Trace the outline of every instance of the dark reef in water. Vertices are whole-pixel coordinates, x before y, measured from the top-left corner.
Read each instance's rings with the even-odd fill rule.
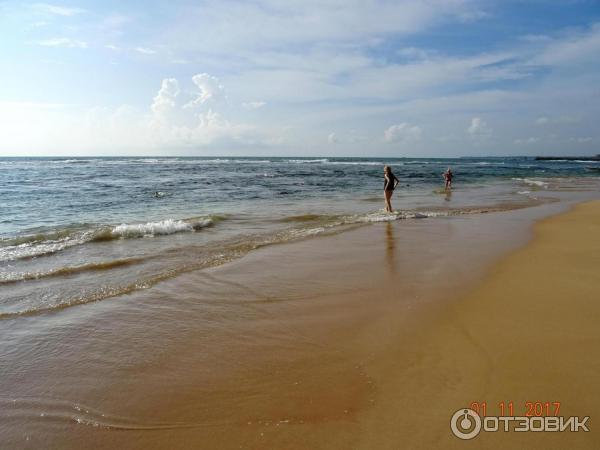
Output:
[[[593,156],[539,156],[535,157],[535,160],[548,161],[564,160],[567,161],[600,161],[600,154]]]

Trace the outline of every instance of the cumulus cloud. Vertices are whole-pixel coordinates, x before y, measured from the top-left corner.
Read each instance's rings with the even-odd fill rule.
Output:
[[[196,145],[225,144],[232,143],[246,145],[254,145],[264,141],[264,136],[262,132],[255,127],[245,124],[234,124],[223,118],[220,114],[209,109],[206,113],[199,114],[197,125],[190,127],[173,128],[174,133],[173,137],[183,143],[188,143]]]
[[[37,41],[37,44],[42,46],[53,47],[81,48],[82,49],[88,48],[88,44],[85,41],[75,40],[68,38],[61,37],[59,38],[54,38],[43,40]]]
[[[420,140],[422,133],[421,127],[415,125],[411,125],[405,122],[399,124],[393,125],[388,128],[384,131],[384,141],[387,142],[410,141],[415,141]]]
[[[151,109],[158,118],[164,118],[176,107],[176,99],[180,92],[179,84],[177,80],[178,79],[170,78],[162,81],[160,90],[154,98],[151,107]]]
[[[277,128],[263,127],[238,121],[210,107],[189,109],[183,107],[187,98],[181,82],[175,78],[165,78],[148,108],[141,108],[125,105],[114,108],[103,107],[81,108],[72,106],[37,103],[14,103],[0,102],[0,122],[7,125],[0,130],[2,140],[11,152],[30,152],[34,149],[45,148],[47,152],[90,154],[116,154],[120,151],[137,152],[142,151],[146,154],[164,153],[166,149],[170,153],[187,154],[209,148],[211,152],[236,151],[252,148],[264,149],[274,145],[284,145],[284,131]]]
[[[225,88],[217,78],[205,73],[192,76],[192,83],[199,89],[194,100],[186,103],[186,93],[181,89],[179,81],[174,78],[164,79],[158,92],[154,98],[151,107],[153,115],[151,119],[146,125],[146,132],[151,138],[154,145],[167,145],[175,147],[206,146],[245,146],[268,145],[276,139],[266,131],[255,126],[243,123],[236,123],[226,118],[219,112],[208,106],[208,100],[225,97]],[[217,106],[216,102],[211,102],[211,106]],[[190,109],[190,105],[199,107]]]
[[[338,141],[338,139],[335,133],[331,132],[327,137],[327,139],[328,143],[333,144],[337,143]]]
[[[224,97],[224,88],[219,79],[206,73],[193,75],[192,79],[193,83],[198,87],[199,91],[197,98],[191,101],[184,106],[187,108],[197,106],[205,103],[210,100],[216,101]]]
[[[486,139],[490,137],[492,133],[492,129],[487,125],[485,121],[478,117],[472,118],[470,126],[467,128],[467,132],[472,139]]]

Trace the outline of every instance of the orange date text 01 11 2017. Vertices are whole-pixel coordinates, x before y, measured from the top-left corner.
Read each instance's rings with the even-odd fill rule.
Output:
[[[560,411],[561,403],[557,401],[525,401],[521,403],[516,403],[513,401],[502,401],[495,403],[490,403],[485,401],[479,402],[470,402],[469,408],[481,416],[495,415],[504,416],[544,417],[549,416],[558,416]]]

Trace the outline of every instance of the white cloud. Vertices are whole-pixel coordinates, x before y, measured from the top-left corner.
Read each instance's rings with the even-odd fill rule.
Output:
[[[147,55],[151,55],[156,54],[156,51],[152,49],[143,47],[138,47],[134,49],[136,52]]]
[[[80,8],[67,7],[63,6],[55,5],[44,3],[36,3],[32,5],[33,9],[39,12],[53,15],[64,16],[72,16],[83,13],[86,11]]]
[[[178,80],[174,78],[164,79],[151,107],[153,118],[145,125],[146,131],[154,145],[163,145],[181,147],[216,145],[239,146],[268,145],[274,138],[270,133],[255,126],[242,123],[235,123],[227,119],[220,113],[211,108],[207,110],[199,112],[189,107],[190,103],[197,105],[203,105],[210,99],[217,97],[224,96],[224,87],[216,77],[205,73],[192,76],[192,82],[199,88],[200,92],[195,100],[185,103],[185,94],[180,87]]]
[[[353,145],[367,142],[372,141],[372,138],[361,133],[356,130],[352,129],[353,130],[345,130],[343,136],[335,132],[330,132],[327,136],[327,142],[330,144],[338,144],[343,143],[345,148]],[[415,141],[419,139],[420,134],[417,136],[405,136],[406,140],[411,140]]]
[[[253,109],[257,109],[261,108],[266,105],[266,102],[260,101],[252,101],[254,102],[250,102],[242,103],[242,107],[246,109],[252,110]]]
[[[113,51],[120,51],[121,49],[120,47],[110,44],[106,45],[105,44],[105,48]]]
[[[210,100],[219,100],[225,96],[224,92],[224,88],[219,79],[206,73],[193,75],[192,79],[193,83],[198,87],[199,91],[197,98],[186,104],[185,107],[188,108],[204,104],[205,103]]]
[[[212,109],[200,112],[182,107],[184,94],[177,79],[168,78],[163,81],[149,108],[139,109],[125,104],[117,108],[98,107],[83,109],[73,106],[38,103],[0,102],[0,122],[5,125],[0,129],[4,152],[12,154],[28,153],[49,154],[118,154],[125,149],[130,153],[164,154],[166,148],[170,153],[187,154],[209,148],[211,152],[233,151],[251,148],[265,149],[273,145],[283,145],[284,130],[258,126],[229,119],[219,112]]]
[[[41,40],[37,42],[38,45],[50,47],[57,47],[78,48],[83,49],[88,48],[88,44],[85,41],[75,40],[68,38],[50,38],[52,39]]]
[[[489,127],[485,121],[478,117],[471,118],[470,126],[467,128],[467,132],[473,140],[474,139],[481,140],[486,139],[490,137],[492,133],[492,129]]]
[[[416,141],[420,139],[422,134],[421,128],[415,125],[411,125],[405,122],[399,124],[391,126],[384,131],[384,139],[386,142],[409,141]]]
[[[214,50],[214,36],[219,36],[220,49],[239,51],[243,49],[263,47],[270,48],[292,44],[325,41],[364,41],[368,38],[378,38],[390,34],[403,34],[422,31],[424,27],[446,20],[454,19],[475,18],[481,11],[473,0],[432,0],[428,1],[410,0],[383,1],[375,0],[290,0],[283,2],[279,0],[264,0],[260,2],[213,2],[208,7],[204,4],[188,10],[186,16],[170,29],[168,35],[170,41],[177,45],[185,42],[186,47],[207,51]]]
[[[553,66],[562,65],[568,67],[580,63],[588,63],[597,62],[597,56],[600,52],[600,23],[596,23],[586,30],[572,32],[565,37],[551,41],[543,50],[542,52],[533,59],[533,63]]]
[[[180,92],[179,84],[177,80],[172,78],[162,80],[160,89],[154,98],[151,107],[151,109],[158,118],[164,118],[176,107],[176,99]]]

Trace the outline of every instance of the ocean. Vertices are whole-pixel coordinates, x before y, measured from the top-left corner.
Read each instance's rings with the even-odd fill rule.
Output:
[[[288,157],[224,158],[211,157],[151,158],[0,158],[0,319],[37,314],[144,290],[176,275],[230,262],[262,247],[328,234],[380,221],[428,219],[527,207],[554,200],[559,191],[597,189],[600,165],[597,161],[537,161],[532,158],[458,158],[454,159],[368,158],[292,158]],[[383,164],[389,164],[400,182],[392,200],[396,213],[383,212]],[[444,193],[442,173],[449,166],[455,174],[453,191]]]

